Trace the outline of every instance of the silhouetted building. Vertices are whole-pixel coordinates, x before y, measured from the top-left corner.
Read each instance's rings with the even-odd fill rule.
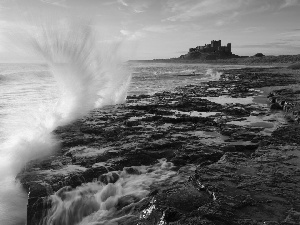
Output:
[[[217,41],[212,39],[211,44],[206,44],[203,46],[198,46],[195,48],[191,48],[190,47],[189,52],[199,52],[222,53],[231,53],[231,43],[228,43],[227,46],[221,46],[221,40]]]
[[[206,59],[213,59],[224,58],[239,57],[233,54],[232,55],[231,47],[231,43],[229,43],[225,46],[222,46],[221,44],[221,40],[212,40],[210,44],[206,44],[203,46],[198,46],[195,48],[190,48],[188,53],[179,57],[181,59],[186,59],[184,58],[191,59],[201,58]]]

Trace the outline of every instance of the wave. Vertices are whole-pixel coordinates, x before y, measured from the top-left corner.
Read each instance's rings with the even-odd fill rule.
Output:
[[[0,74],[0,81],[4,81],[8,79],[8,77],[6,75]]]
[[[220,72],[214,69],[210,68],[211,69],[207,69],[205,73],[205,76],[209,78],[209,80],[219,80],[221,75],[224,73],[222,72]]]
[[[20,114],[20,118],[27,121],[15,131],[1,147],[0,156],[0,224],[5,224],[9,225],[16,224],[15,217],[24,222],[26,216],[24,204],[24,199],[21,206],[17,206],[15,202],[21,201],[19,197],[11,194],[9,199],[4,196],[8,193],[20,193],[22,200],[26,194],[15,184],[14,179],[18,173],[29,161],[47,156],[54,153],[59,147],[57,140],[53,137],[51,132],[58,126],[62,126],[82,117],[95,108],[107,105],[123,103],[126,97],[131,78],[131,75],[124,67],[118,56],[118,45],[107,48],[100,48],[97,41],[97,35],[90,23],[71,20],[63,23],[46,23],[37,27],[31,31],[24,31],[25,39],[21,42],[38,54],[46,60],[52,74],[54,76],[60,91],[60,95],[59,100],[52,105],[48,106],[42,106],[38,109],[32,110],[36,112],[29,119]],[[15,210],[9,210],[12,206]]]

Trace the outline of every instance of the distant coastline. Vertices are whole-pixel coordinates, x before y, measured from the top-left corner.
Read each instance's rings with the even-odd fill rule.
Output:
[[[176,58],[168,59],[164,59],[142,60],[129,60],[129,62],[147,62],[151,63],[155,62],[160,63],[195,63],[216,64],[241,64],[245,65],[262,64],[267,65],[278,64],[283,65],[281,64],[287,65],[296,63],[300,63],[300,54],[296,55],[289,55],[269,56],[257,57],[253,56],[240,58],[218,59],[213,60],[197,59],[182,59]]]

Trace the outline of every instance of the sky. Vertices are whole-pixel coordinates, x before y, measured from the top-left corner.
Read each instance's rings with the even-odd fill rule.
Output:
[[[214,40],[222,40],[222,46],[232,42],[232,53],[243,56],[250,56],[260,52],[266,55],[283,55],[300,54],[300,0],[0,0],[0,61],[34,60],[36,56],[31,55],[15,47],[19,41],[13,34],[20,29],[30,29],[31,24],[40,20],[44,14],[54,20],[61,20],[65,17],[71,17],[84,18],[93,21],[93,26],[99,35],[99,42],[103,44],[120,43],[123,47],[122,53],[125,59],[153,59],[177,57],[188,52],[189,48],[205,45]]]

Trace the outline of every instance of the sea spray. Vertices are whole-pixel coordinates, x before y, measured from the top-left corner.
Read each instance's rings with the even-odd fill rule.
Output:
[[[100,106],[122,103],[125,101],[127,91],[131,78],[131,74],[125,70],[117,56],[118,51],[118,47],[106,48],[100,49],[97,39],[97,35],[93,29],[91,24],[77,21],[76,23],[65,21],[56,27],[48,24],[42,26],[35,35],[29,38],[29,41],[36,51],[46,58],[61,91],[61,96],[57,104],[56,115],[56,121],[60,126],[84,115],[92,109]]]
[[[45,124],[38,120],[28,126],[30,127],[24,127],[20,126],[13,135],[7,138],[8,140],[0,145],[0,220],[0,224],[14,225],[17,224],[25,224],[26,212],[27,195],[19,184],[15,179],[16,176],[21,169],[25,167],[26,163],[35,159],[44,157],[55,151],[59,145],[57,141],[51,135],[51,130],[47,129]],[[26,120],[26,116],[22,118]]]
[[[209,78],[209,80],[219,80],[221,75],[222,75],[223,72],[215,71],[214,69],[210,68],[206,70],[205,75],[205,76]]]
[[[123,103],[126,97],[127,90],[130,83],[131,75],[122,65],[117,56],[117,48],[112,49],[115,51],[101,51],[98,46],[97,37],[92,25],[88,23],[69,22],[65,21],[62,23],[45,23],[44,25],[35,27],[34,30],[23,32],[24,36],[20,43],[26,44],[28,49],[32,49],[44,58],[48,64],[51,71],[56,80],[60,91],[60,95],[58,100],[53,106],[41,107],[42,110],[36,112],[29,119],[21,116],[24,120],[28,119],[27,126],[21,127],[1,145],[0,157],[0,224],[12,225],[19,224],[24,224],[26,219],[26,205],[25,194],[15,180],[15,175],[31,160],[38,159],[53,153],[59,146],[57,142],[51,133],[56,127],[69,123],[85,115],[91,110],[96,107],[101,107],[105,105]]]

